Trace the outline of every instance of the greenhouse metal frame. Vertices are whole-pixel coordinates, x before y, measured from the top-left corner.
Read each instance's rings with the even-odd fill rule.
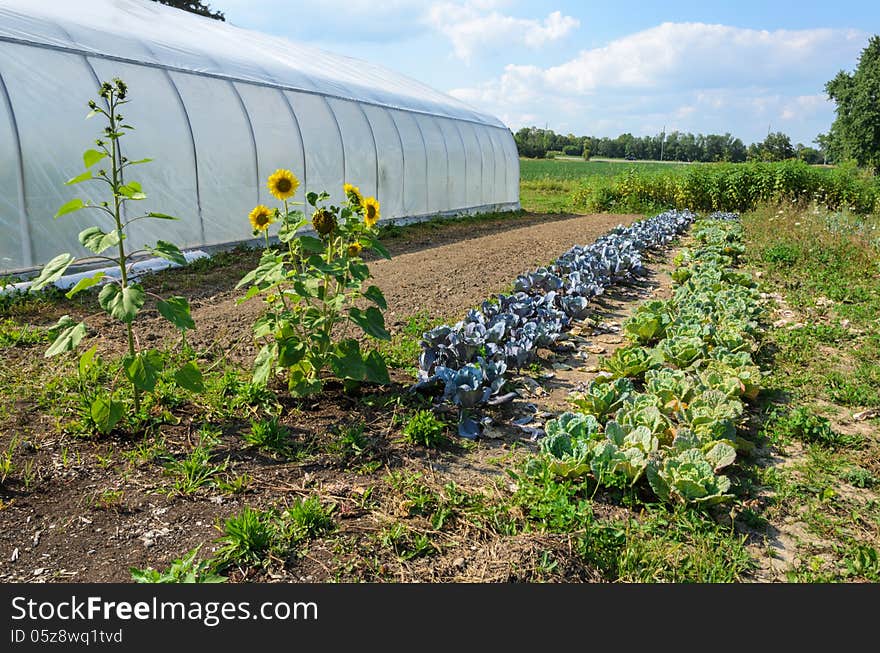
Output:
[[[54,220],[57,209],[72,197],[102,201],[98,185],[65,186],[64,182],[82,172],[82,151],[92,146],[104,124],[86,118],[88,100],[97,99],[100,82],[120,76],[129,86],[131,103],[124,107],[125,120],[137,128],[122,139],[123,153],[131,158],[151,157],[155,160],[132,171],[149,197],[137,207],[178,216],[177,222],[132,223],[130,235],[134,247],[163,238],[191,247],[229,244],[252,239],[247,213],[257,204],[274,205],[264,181],[277,168],[291,169],[302,182],[293,200],[303,202],[307,192],[329,192],[333,203],[341,203],[343,183],[352,183],[381,202],[383,220],[519,209],[519,161],[512,134],[502,122],[409,78],[365,62],[194,15],[147,0],[0,0],[0,225],[0,271],[30,270],[63,251],[87,256],[76,235],[97,219],[86,210]]]

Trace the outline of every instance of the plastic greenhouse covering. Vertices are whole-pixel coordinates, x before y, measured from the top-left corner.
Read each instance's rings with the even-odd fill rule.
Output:
[[[122,141],[125,156],[155,159],[135,171],[149,198],[139,208],[178,216],[177,222],[138,221],[130,234],[135,248],[163,237],[190,247],[243,242],[253,237],[246,216],[257,202],[274,206],[264,180],[277,168],[291,169],[301,181],[295,200],[303,202],[306,192],[328,190],[332,201],[341,202],[343,182],[352,183],[381,202],[383,220],[441,214],[519,209],[519,165],[513,137],[503,123],[423,84],[375,65],[142,0],[0,0],[0,272],[24,270],[43,264],[63,250],[86,257],[76,235],[96,218],[85,211],[54,219],[57,208],[74,197],[102,201],[97,183],[68,187],[64,182],[82,172],[82,152],[90,147],[104,125],[85,119],[88,100],[97,99],[100,82],[120,76],[129,86],[131,103],[125,106],[126,121],[136,127]]]

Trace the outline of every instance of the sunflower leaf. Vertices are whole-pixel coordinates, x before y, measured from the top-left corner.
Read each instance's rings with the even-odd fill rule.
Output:
[[[157,309],[162,316],[176,327],[182,331],[189,329],[195,329],[195,324],[191,316],[190,307],[186,298],[181,296],[174,296],[164,300],[157,301]]]
[[[187,262],[185,257],[179,248],[175,244],[162,240],[158,240],[155,247],[146,247],[144,248],[155,256],[168,260],[180,266],[185,266]]]
[[[70,351],[76,348],[81,340],[86,334],[86,326],[84,322],[74,323],[73,319],[69,316],[65,314],[56,324],[52,330],[60,330],[54,341],[44,354],[44,357],[49,358],[64,352]]]
[[[99,303],[109,314],[125,323],[131,323],[142,306],[145,300],[145,293],[141,285],[130,285],[123,289],[116,283],[105,285],[99,295]]]
[[[30,287],[30,291],[37,291],[54,282],[60,278],[71,264],[75,261],[74,257],[68,253],[64,253],[57,256],[47,263],[42,269],[39,275]]]

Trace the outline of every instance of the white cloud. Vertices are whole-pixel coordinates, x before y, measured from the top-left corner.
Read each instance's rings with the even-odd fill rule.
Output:
[[[570,60],[549,68],[508,64],[499,76],[478,85],[451,90],[450,94],[481,109],[499,115],[536,113],[552,123],[579,113],[582,133],[603,134],[594,128],[600,124],[630,130],[638,125],[675,123],[677,130],[735,132],[745,140],[765,132],[768,122],[791,130],[793,138],[810,140],[832,120],[833,107],[818,90],[841,68],[851,68],[867,37],[857,30],[825,29],[764,31],[698,23],[666,23],[616,40],[604,46],[582,51]]]
[[[542,20],[519,18],[503,14],[496,10],[497,3],[490,0],[476,1],[471,0],[464,2],[441,2],[432,4],[426,12],[425,21],[429,26],[449,39],[452,44],[454,56],[468,62],[477,50],[502,45],[506,47],[521,45],[537,50],[550,42],[562,39],[580,25],[579,19],[564,15],[559,11],[554,11]]]

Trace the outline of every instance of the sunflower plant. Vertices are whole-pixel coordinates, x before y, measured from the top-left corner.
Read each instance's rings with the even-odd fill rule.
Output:
[[[71,265],[84,261],[108,261],[110,266],[78,281],[65,296],[70,298],[82,291],[97,285],[102,285],[98,298],[101,308],[124,325],[128,352],[123,361],[123,369],[132,387],[135,413],[141,410],[141,393],[155,390],[159,374],[165,366],[165,358],[158,350],[142,350],[137,345],[132,323],[150,294],[132,276],[132,266],[139,256],[149,254],[183,266],[188,262],[175,244],[159,239],[155,245],[132,251],[126,245],[130,224],[140,220],[175,220],[179,218],[156,212],[149,212],[133,217],[134,211],[125,205],[147,199],[140,183],[129,177],[129,168],[146,163],[152,159],[131,160],[123,156],[120,141],[133,127],[125,122],[119,108],[129,102],[127,84],[116,77],[110,82],[103,82],[100,87],[101,102],[89,101],[90,112],[87,117],[101,116],[107,121],[101,136],[95,141],[96,149],[88,149],[83,153],[84,172],[66,182],[69,186],[87,182],[98,182],[106,186],[109,200],[96,203],[73,198],[58,209],[55,219],[80,210],[94,210],[104,222],[79,232],[79,242],[94,255],[84,258],[77,258],[68,253],[60,254],[47,263],[30,287],[30,291],[38,291],[60,279]],[[91,401],[90,418],[99,432],[107,433],[123,418],[125,406],[111,394],[95,392]],[[44,355],[50,357],[75,349],[87,332],[86,323],[76,322],[65,314],[55,327],[56,338]],[[181,295],[164,298],[154,295],[159,313],[182,332],[195,327],[187,299]],[[174,378],[178,386],[197,392],[203,389],[202,376],[195,362],[189,361],[175,371]],[[89,365],[94,353],[94,348],[80,359],[80,370]]]
[[[241,302],[261,295],[266,309],[254,325],[254,337],[261,349],[255,359],[254,382],[263,385],[276,376],[285,376],[292,396],[304,396],[320,392],[324,385],[323,374],[328,369],[350,389],[363,382],[389,384],[387,366],[377,350],[363,351],[360,342],[348,334],[354,326],[373,339],[390,340],[382,311],[388,306],[378,286],[367,284],[371,272],[361,256],[370,249],[385,258],[391,257],[377,237],[380,205],[374,197],[364,197],[356,186],[344,184],[345,203],[341,206],[328,204],[329,194],[309,192],[306,198],[311,216],[293,208],[291,198],[298,187],[298,179],[288,170],[278,170],[268,178],[268,190],[281,203],[277,209],[259,205],[248,215],[256,237],[262,234],[265,240],[265,249],[257,267],[242,278],[237,287],[250,287]],[[269,229],[279,224],[278,246],[270,246]],[[310,225],[315,235],[303,232]]]

